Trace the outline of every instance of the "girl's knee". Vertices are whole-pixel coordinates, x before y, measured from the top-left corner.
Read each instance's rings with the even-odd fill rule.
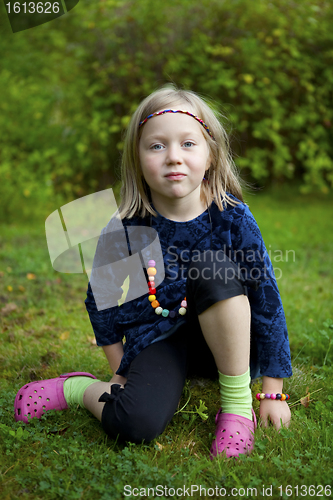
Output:
[[[224,252],[221,251],[217,252],[207,251],[201,253],[195,261],[192,261],[189,267],[187,279],[189,289],[193,291],[200,290],[201,294],[206,292],[209,293],[216,288],[228,290],[238,288],[243,288],[241,271],[237,265],[232,261],[228,257]]]
[[[167,424],[164,419],[159,418],[159,416],[147,411],[146,407],[134,410],[133,409],[129,412],[117,412],[106,403],[102,417],[102,425],[104,430],[110,437],[119,439],[122,441],[126,441],[136,443],[149,443],[163,432]]]

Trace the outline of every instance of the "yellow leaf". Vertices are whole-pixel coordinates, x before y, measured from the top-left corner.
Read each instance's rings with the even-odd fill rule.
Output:
[[[21,285],[18,286],[20,287],[18,287],[21,292],[24,292],[25,291],[25,287]]]
[[[7,289],[10,293],[11,292],[13,291],[13,287],[9,285],[8,287],[7,285]]]
[[[27,279],[32,280],[36,279],[36,275],[32,273],[29,273],[26,275]]]
[[[94,337],[87,337],[87,341],[92,345],[97,345],[96,338]]]
[[[2,315],[5,316],[9,314],[15,310],[17,309],[17,305],[14,303],[7,303],[1,310]]]
[[[243,78],[246,83],[251,84],[252,84],[254,80],[253,76],[249,74],[245,74],[244,76],[243,74]]]
[[[300,401],[303,406],[307,408],[309,406],[310,402],[310,392],[307,391],[309,391],[309,387],[306,388],[307,395],[305,397],[301,398],[301,400]]]
[[[67,340],[69,338],[70,332],[68,331],[63,332],[60,336],[60,339],[63,340]]]

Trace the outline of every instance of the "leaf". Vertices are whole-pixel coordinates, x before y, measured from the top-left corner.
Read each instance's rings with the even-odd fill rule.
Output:
[[[207,409],[206,405],[205,404],[201,399],[200,402],[199,408],[197,407],[196,406],[196,410],[199,415],[203,420],[207,420],[208,419],[208,415],[205,413],[204,413]]]
[[[308,386],[306,389],[307,393],[307,396],[303,397],[300,401],[302,405],[306,408],[309,406],[310,402],[310,394]]]
[[[97,345],[96,338],[94,337],[87,337],[87,342],[88,340],[89,344],[93,345]]]
[[[22,438],[23,434],[23,428],[21,427],[19,427],[16,432],[16,436],[18,439]]]
[[[32,280],[36,279],[36,275],[32,273],[27,273],[27,274],[26,276],[28,280]]]
[[[5,316],[9,315],[10,314],[17,309],[17,305],[16,304],[12,302],[13,303],[7,303],[1,310],[2,315]]]
[[[62,333],[59,338],[62,340],[67,340],[69,338],[70,332],[68,331],[66,331]]]

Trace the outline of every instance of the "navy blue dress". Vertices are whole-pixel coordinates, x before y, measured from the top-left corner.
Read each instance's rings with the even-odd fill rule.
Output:
[[[247,205],[241,202],[235,206],[226,203],[221,213],[214,201],[209,208],[212,225],[207,210],[191,221],[178,222],[167,219],[159,214],[151,219],[152,228],[158,232],[163,256],[165,277],[161,284],[157,287],[156,296],[161,305],[169,310],[178,309],[186,294],[186,275],[190,262],[201,252],[212,250],[225,252],[241,269],[246,279],[256,280],[259,285],[256,289],[248,287],[248,294],[251,310],[251,359],[250,366],[252,379],[261,376],[284,378],[292,375],[288,335],[285,316],[273,268],[258,226]],[[187,323],[186,315],[173,318],[156,315],[148,299],[148,293],[117,306],[97,309],[90,282],[85,303],[96,338],[97,345],[102,346],[117,343],[125,337],[124,354],[117,373],[126,377],[132,360],[146,347],[152,343],[171,334],[177,334],[177,327]],[[114,274],[109,276],[112,283],[112,291],[117,301],[122,295],[123,291],[121,287],[127,276],[122,271],[121,275]],[[121,221],[125,227],[150,225],[150,217],[144,218],[135,217]],[[138,276],[130,275],[130,289]],[[111,231],[112,219],[102,232]],[[99,246],[105,246],[105,240],[100,239]],[[108,248],[101,248],[106,253]]]

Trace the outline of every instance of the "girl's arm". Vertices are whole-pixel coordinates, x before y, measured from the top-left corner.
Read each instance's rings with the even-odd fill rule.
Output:
[[[116,372],[118,369],[122,358],[124,353],[123,349],[123,345],[122,341],[121,341],[114,344],[110,345],[103,346],[103,349],[109,363],[109,365],[113,373],[113,376],[110,382],[113,383],[118,383],[125,386],[127,379],[121,375],[117,375]]]
[[[264,426],[267,427],[269,419],[278,430],[281,426],[281,424],[287,427],[289,426],[291,415],[290,409],[286,401],[281,401],[275,400],[265,399],[260,401],[260,409],[259,413]],[[283,378],[275,378],[263,376],[263,381],[262,392],[266,394],[267,393],[283,393]]]

